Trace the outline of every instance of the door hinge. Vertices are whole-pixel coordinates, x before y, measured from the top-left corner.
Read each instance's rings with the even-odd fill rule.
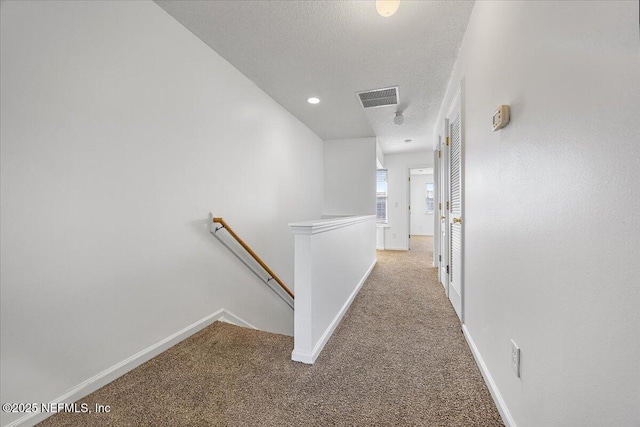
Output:
[[[441,150],[438,150],[438,158],[441,158]]]
[[[440,254],[439,256],[439,260],[441,263],[442,259],[442,257]]]
[[[446,268],[446,273],[449,274],[449,265],[447,265]]]
[[[438,210],[442,210],[442,204],[440,203],[438,203]]]
[[[449,146],[450,144],[450,137],[446,137],[446,145]]]
[[[446,210],[450,210],[450,205],[448,200],[446,203]]]
[[[409,183],[411,181],[411,177],[409,177],[408,179]]]

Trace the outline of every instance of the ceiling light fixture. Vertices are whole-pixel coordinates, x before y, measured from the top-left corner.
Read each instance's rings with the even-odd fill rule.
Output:
[[[376,0],[376,9],[379,14],[384,17],[389,17],[396,13],[399,7],[400,0]]]
[[[411,139],[407,139],[403,141],[406,143],[407,143],[407,144],[412,142],[412,141]],[[422,170],[419,171],[422,172]]]
[[[315,97],[312,97],[308,98],[307,102],[311,104],[318,104],[320,102],[319,98]]]
[[[396,125],[399,126],[403,124],[404,122],[404,117],[402,112],[396,112],[395,116],[393,120]]]

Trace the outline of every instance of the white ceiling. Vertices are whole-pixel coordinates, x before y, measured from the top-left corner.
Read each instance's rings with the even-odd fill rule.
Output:
[[[159,5],[323,139],[351,138],[377,136],[384,153],[410,152],[433,147],[431,139],[437,114],[442,101],[473,5],[470,1],[402,1],[396,14],[387,18],[377,15],[374,1],[191,1],[155,0]],[[399,105],[363,110],[355,93],[360,91],[399,85]],[[404,111],[405,123],[398,127],[392,122],[396,111]],[[321,99],[318,105],[310,105],[306,100],[313,95]]]

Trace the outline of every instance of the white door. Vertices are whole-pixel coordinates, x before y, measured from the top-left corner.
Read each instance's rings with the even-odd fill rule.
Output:
[[[446,203],[448,199],[448,188],[447,184],[448,176],[448,152],[446,144],[442,141],[439,146],[439,187],[438,214],[440,238],[439,239],[440,246],[439,255],[439,263],[440,281],[444,288],[447,295],[449,291],[448,266],[449,251],[448,248],[448,227]]]
[[[408,214],[407,221],[408,226],[407,229],[407,233],[408,237],[407,242],[407,250],[411,250],[411,230],[412,225],[411,220],[411,201],[412,203],[411,194],[412,194],[411,189],[411,169],[408,169],[408,183],[407,190],[408,192],[407,197],[408,203],[407,216]]]
[[[459,91],[454,100],[448,117],[449,173],[449,210],[448,214],[449,248],[449,298],[458,316],[462,320],[463,273],[462,244],[463,240],[462,195],[463,186],[462,167],[462,143],[461,99]]]
[[[439,218],[440,212],[438,205],[441,197],[440,184],[440,169],[441,171],[440,160],[441,138],[439,135],[438,140],[438,144],[434,153],[434,186],[435,198],[434,230],[433,237],[434,235],[433,248],[433,267],[440,268],[441,253],[440,238],[440,222]]]

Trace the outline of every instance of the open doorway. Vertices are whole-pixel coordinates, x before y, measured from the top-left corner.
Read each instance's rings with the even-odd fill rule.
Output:
[[[434,168],[430,167],[413,167],[409,169],[409,216],[408,220],[410,237],[409,242],[409,249],[414,251],[427,252],[432,258],[433,250],[434,220],[436,202],[435,199]]]

